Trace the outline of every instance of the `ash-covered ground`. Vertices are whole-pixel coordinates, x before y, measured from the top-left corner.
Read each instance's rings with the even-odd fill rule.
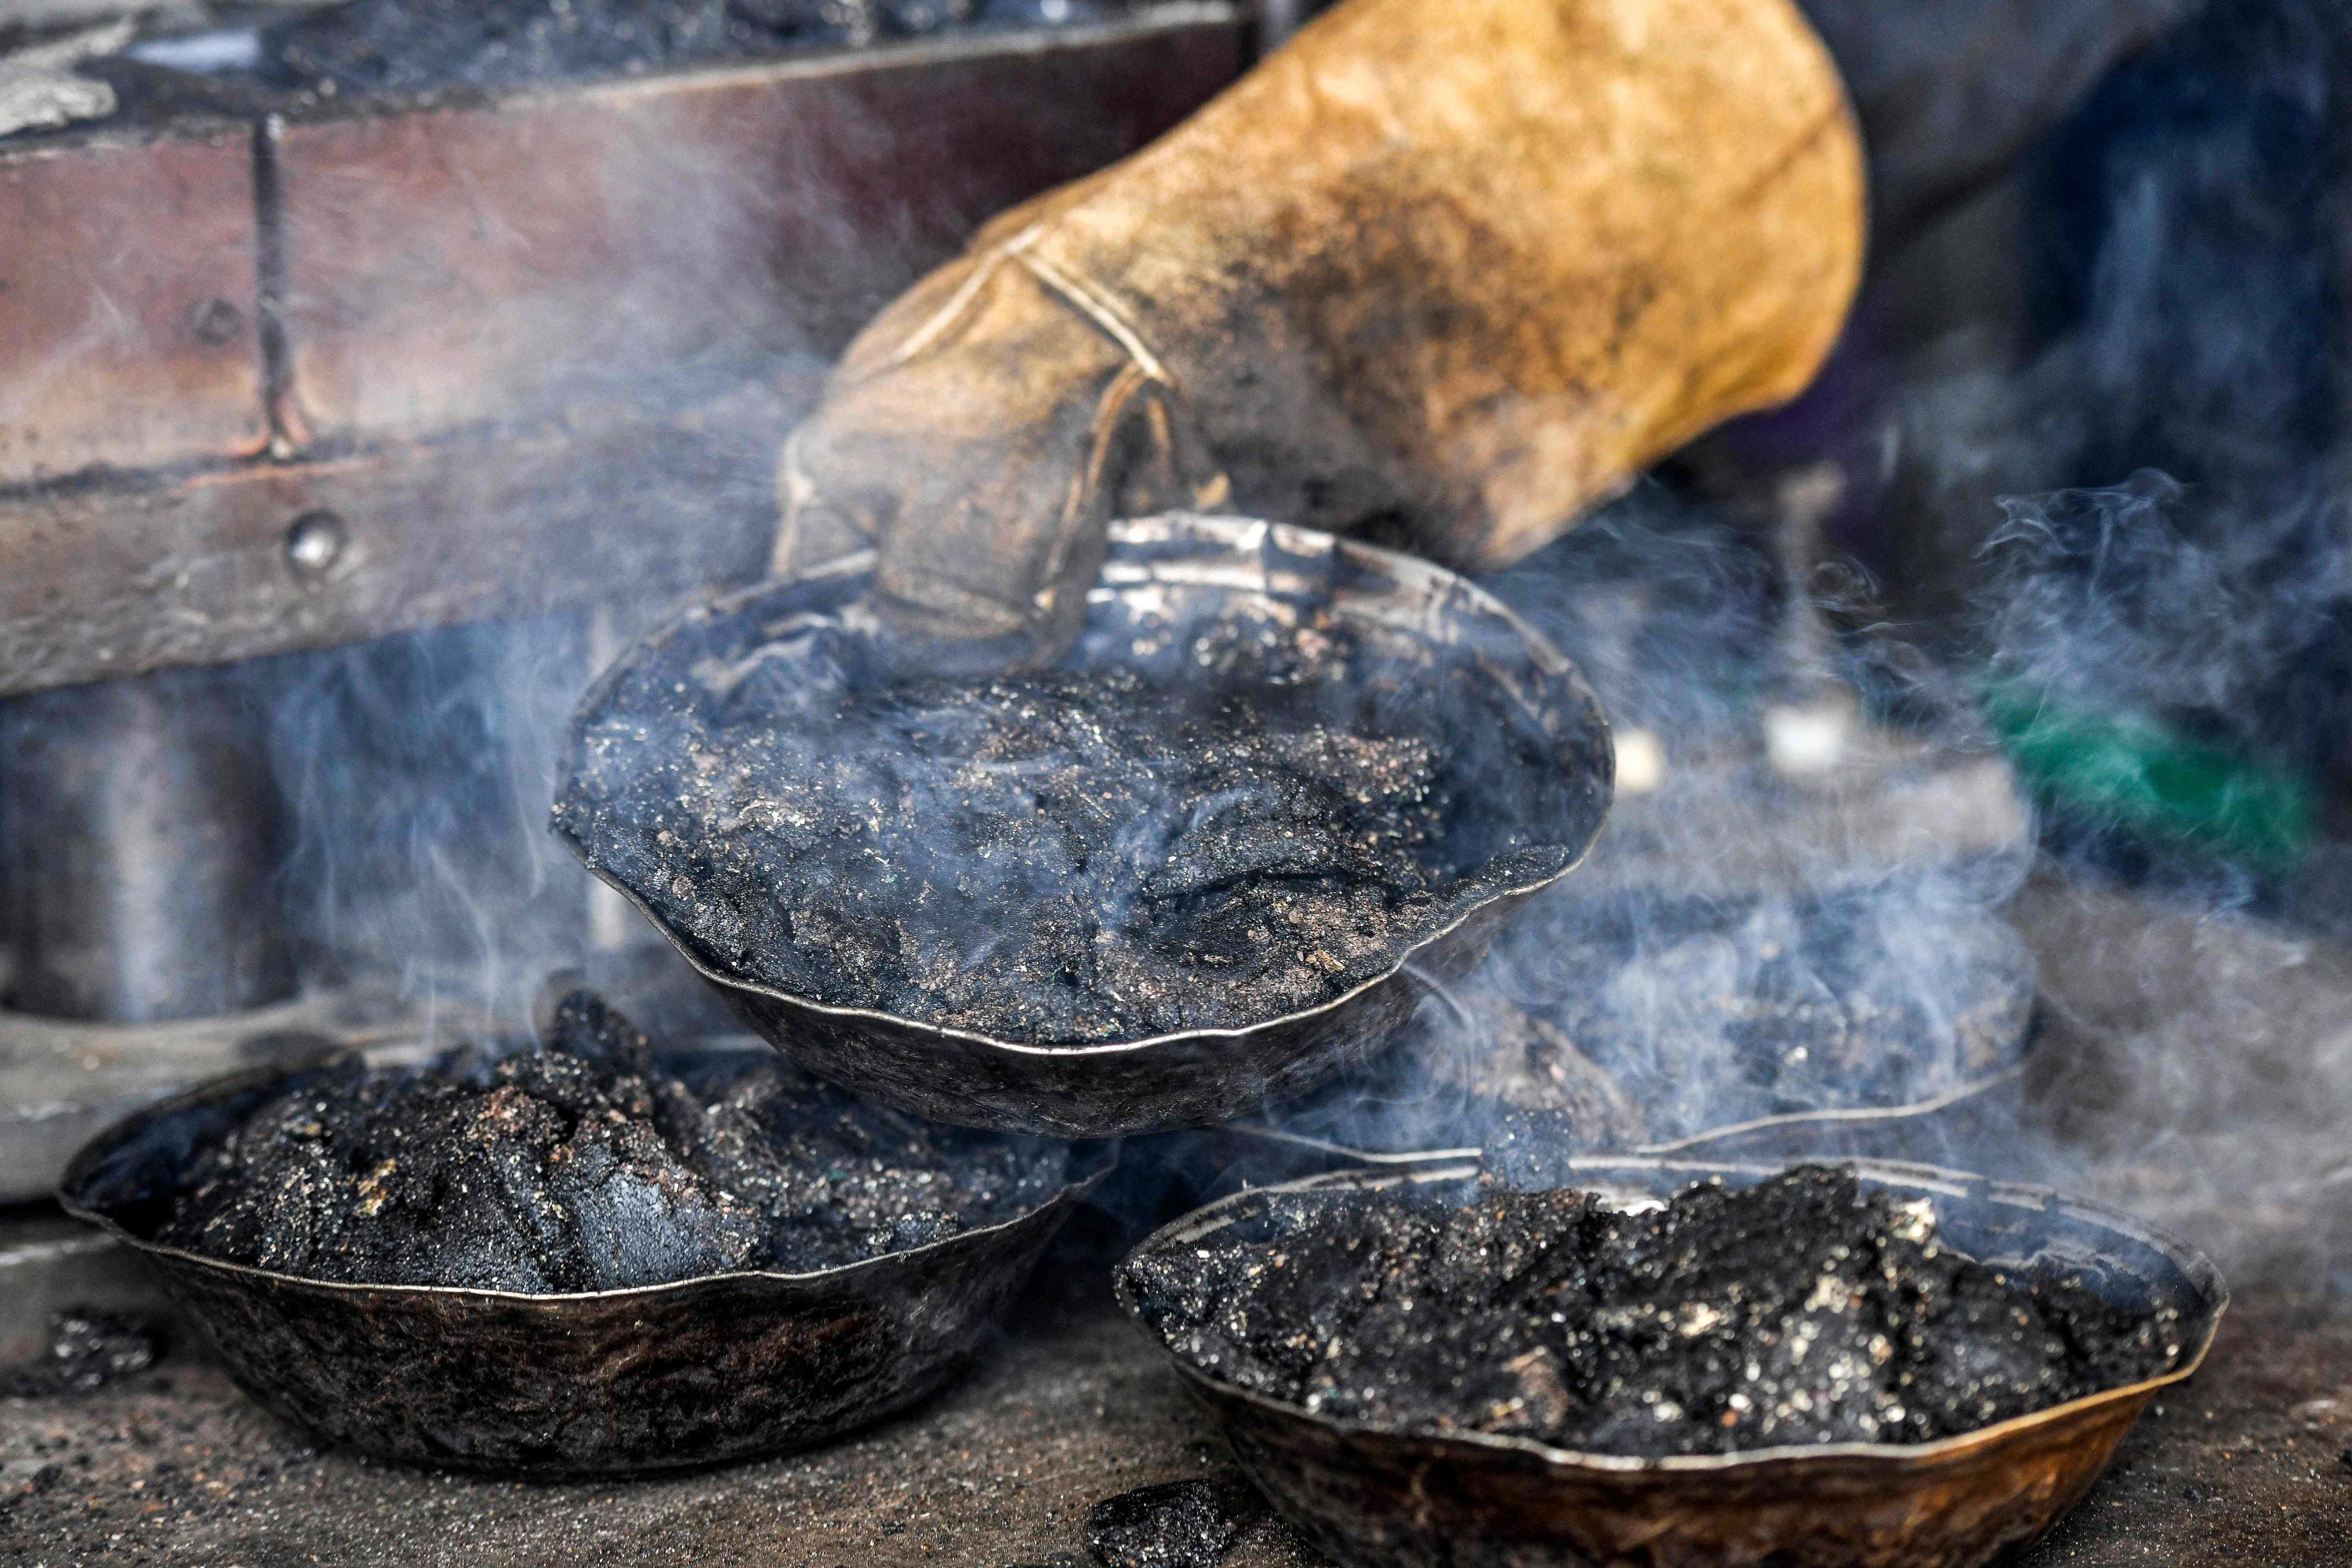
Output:
[[[371,1069],[353,1058],[310,1075],[198,1152],[159,1241],[214,1258],[318,1279],[550,1293],[630,1288],[739,1269],[803,1271],[847,1264],[1011,1219],[1048,1201],[1062,1184],[1066,1153],[1059,1143],[934,1127],[819,1085],[765,1051],[656,1058],[651,1042],[593,994],[575,991],[557,1006],[545,1047],[502,1055],[460,1050],[423,1069]]]
[[[1572,1188],[1521,1193],[1482,1183],[1469,1190],[1289,1194],[1198,1247],[1141,1255],[1124,1266],[1150,1321],[1180,1354],[1224,1381],[1333,1417],[1423,1431],[1471,1430],[1528,1437],[1580,1451],[1659,1457],[1829,1442],[1922,1443],[2158,1374],[2185,1353],[2178,1314],[2133,1315],[2065,1279],[2010,1277],[1940,1244],[1931,1206],[1864,1192],[1849,1172],[1803,1165],[1745,1190],[1697,1184],[1652,1213],[1621,1213]]]
[[[831,625],[669,684],[639,671],[583,721],[554,819],[595,868],[617,877],[719,970],[795,994],[1029,1043],[1098,1043],[1189,1028],[1244,1027],[1328,1002],[1381,974],[1486,896],[1559,870],[1571,782],[1538,736],[1517,732],[1492,683],[1385,680],[1339,627],[1300,625],[1203,638],[1174,681],[1120,667],[968,680],[894,678],[864,639]]]

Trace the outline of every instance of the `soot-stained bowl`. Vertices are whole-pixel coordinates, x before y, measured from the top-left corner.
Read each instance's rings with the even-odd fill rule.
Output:
[[[2022,1269],[2062,1268],[2117,1305],[2179,1310],[2186,1353],[2167,1373],[1931,1443],[1791,1446],[1727,1455],[1640,1458],[1571,1452],[1528,1439],[1467,1432],[1443,1436],[1328,1418],[1218,1380],[1170,1350],[1171,1362],[1255,1482],[1304,1535],[1340,1563],[1363,1568],[1577,1568],[1631,1563],[1664,1568],[1770,1564],[1777,1568],[1974,1568],[2043,1533],[2080,1500],[2152,1397],[2200,1365],[2228,1300],[2221,1275],[2203,1255],[2117,1211],[2047,1192],[1921,1166],[1857,1162],[1851,1166],[1866,1186],[1933,1200],[1946,1240],[1983,1260]],[[1480,1168],[1467,1162],[1395,1172],[1341,1172],[1226,1197],[1154,1233],[1137,1251],[1172,1256],[1261,1211],[1276,1194],[1466,1183]],[[1648,1205],[1709,1176],[1741,1185],[1773,1174],[1775,1168],[1601,1156],[1570,1161],[1564,1181],[1625,1205]],[[1163,1351],[1123,1269],[1118,1299]]]
[[[1564,783],[1565,809],[1543,826],[1543,869],[1462,908],[1449,924],[1399,952],[1383,973],[1318,1005],[1243,1027],[1192,1029],[1105,1044],[1039,1044],[1008,1040],[863,1007],[834,1005],[754,981],[718,961],[618,876],[597,871],[638,906],[749,1026],[805,1068],[867,1097],[940,1122],[1084,1138],[1210,1125],[1307,1091],[1339,1069],[1373,1056],[1407,1026],[1428,979],[1444,984],[1466,976],[1528,900],[1579,864],[1608,812],[1614,755],[1602,710],[1575,665],[1486,593],[1433,564],[1301,529],[1253,521],[1176,514],[1115,523],[1104,572],[1088,598],[1088,620],[1071,658],[1077,667],[1175,668],[1201,630],[1239,618],[1286,624],[1307,612],[1329,613],[1381,656],[1385,676],[1461,669],[1497,689],[1545,743],[1541,765]],[[589,691],[573,723],[558,798],[568,796],[588,761],[584,739],[592,725],[693,681],[697,668],[740,665],[781,635],[824,621],[871,633],[872,556],[862,553],[805,576],[750,589],[694,608],[633,650]]]
[[[320,1281],[215,1259],[154,1241],[201,1144],[299,1082],[303,1073],[268,1069],[220,1079],[131,1117],[94,1139],[72,1161],[58,1189],[64,1207],[120,1238],[160,1271],[175,1303],[205,1331],[236,1380],[262,1405],[328,1439],[390,1458],[533,1477],[644,1475],[816,1445],[918,1403],[950,1381],[980,1351],[1061,1225],[1116,1161],[1111,1145],[1073,1148],[1063,1187],[1048,1202],[1013,1219],[905,1251],[803,1274],[742,1270],[649,1287],[561,1295]]]

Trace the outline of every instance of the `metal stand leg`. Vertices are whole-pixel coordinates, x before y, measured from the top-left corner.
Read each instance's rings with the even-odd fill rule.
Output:
[[[290,995],[296,982],[272,875],[279,858],[278,815],[257,711],[218,675],[199,669],[26,696],[0,705],[0,868],[16,962],[9,1001],[16,1008],[56,1017],[143,1022],[236,1013]]]

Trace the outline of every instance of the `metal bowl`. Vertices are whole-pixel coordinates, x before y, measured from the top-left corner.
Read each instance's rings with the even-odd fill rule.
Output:
[[[310,1279],[211,1258],[154,1242],[194,1153],[206,1139],[298,1082],[303,1073],[268,1069],[220,1079],[117,1123],[78,1153],[60,1184],[61,1204],[152,1261],[177,1305],[205,1331],[232,1375],[260,1405],[326,1438],[390,1458],[540,1477],[639,1474],[692,1467],[817,1444],[917,1403],[948,1383],[979,1351],[1063,1222],[1117,1159],[1111,1147],[1072,1150],[1066,1184],[1050,1202],[1017,1218],[908,1250],[810,1273],[734,1272],[636,1289],[547,1296],[446,1287],[363,1285]]]
[[[1485,592],[1430,563],[1311,531],[1258,521],[1173,514],[1118,523],[1073,660],[1084,665],[1173,666],[1191,646],[1186,630],[1244,616],[1287,621],[1307,608],[1334,612],[1393,666],[1435,669],[1442,659],[1464,663],[1497,686],[1549,740],[1574,799],[1551,838],[1553,870],[1468,906],[1451,925],[1397,954],[1391,969],[1332,1001],[1244,1028],[1194,1029],[1108,1044],[1063,1045],[1014,1042],[858,1007],[831,1005],[751,981],[719,967],[628,887],[609,876],[750,1026],[809,1070],[867,1097],[937,1121],[1085,1138],[1214,1124],[1267,1101],[1295,1097],[1348,1064],[1368,1058],[1403,1030],[1421,997],[1408,967],[1448,984],[1475,969],[1504,924],[1536,891],[1570,871],[1588,849],[1610,805],[1614,757],[1603,712],[1574,665]],[[584,722],[614,702],[625,683],[651,677],[681,679],[702,658],[737,658],[770,639],[772,626],[836,615],[856,625],[872,579],[873,557],[862,553],[802,577],[736,594],[688,611],[609,670],[583,701],[559,794],[571,790]]]
[[[1643,1124],[1647,1108],[1596,1063],[1583,1064],[1637,1114],[1629,1121],[1604,1102],[1566,1109],[1517,1103],[1507,1093],[1462,1081],[1459,1042],[1447,1030],[1478,1028],[1475,981],[1465,993],[1433,994],[1405,1038],[1375,1061],[1339,1074],[1302,1100],[1191,1136],[1213,1144],[1196,1163],[1223,1173],[1233,1185],[1266,1185],[1341,1169],[1395,1169],[1485,1157],[1496,1171],[1543,1170],[1568,1154],[1615,1153],[1696,1162],[1755,1164],[1862,1159],[1966,1168],[1994,1151],[2013,1150],[2023,1107],[2027,1054],[2035,1032],[2023,1026],[1987,1067],[1921,1099],[1789,1110],[1660,1137]]]
[[[1931,1443],[1789,1446],[1734,1455],[1641,1458],[1565,1451],[1535,1441],[1473,1433],[1439,1436],[1331,1419],[1222,1383],[1171,1352],[1181,1375],[1261,1489],[1305,1536],[1340,1563],[1372,1568],[1591,1568],[1631,1563],[1663,1568],[1771,1563],[1777,1568],[1973,1568],[2042,1534],[2080,1500],[2155,1393],[2192,1374],[2209,1349],[2228,1295],[2215,1267],[2199,1253],[2120,1213],[2046,1192],[1920,1166],[1864,1163],[1852,1166],[1867,1185],[1934,1199],[1948,1242],[1989,1262],[2063,1266],[2112,1302],[2179,1308],[2191,1353],[2168,1373]],[[1468,1162],[1395,1173],[1338,1173],[1226,1198],[1154,1233],[1138,1253],[1184,1248],[1261,1207],[1276,1193],[1465,1182],[1479,1168]],[[1771,1174],[1771,1168],[1596,1156],[1571,1161],[1570,1180],[1622,1204],[1647,1204],[1711,1175],[1743,1184]],[[1158,1343],[1128,1280],[1121,1272],[1118,1299]]]

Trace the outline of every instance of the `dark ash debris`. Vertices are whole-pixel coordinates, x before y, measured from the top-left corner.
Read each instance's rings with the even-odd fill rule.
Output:
[[[1392,969],[1407,952],[1496,889],[1558,871],[1566,854],[1549,841],[1573,815],[1566,770],[1514,721],[1493,681],[1389,679],[1338,627],[1303,623],[1202,641],[1172,680],[1121,668],[971,681],[894,679],[865,639],[829,622],[680,672],[677,658],[637,668],[582,723],[555,822],[591,862],[626,884],[719,971],[834,1005],[864,1007],[1025,1043],[1097,1043],[1184,1029],[1244,1027],[1328,1002]]]
[[[1962,1432],[2162,1373],[2183,1354],[2178,1314],[2133,1315],[2066,1279],[2011,1277],[1941,1246],[1931,1205],[1864,1193],[1850,1172],[1807,1165],[1740,1191],[1712,1183],[1687,1187],[1659,1211],[1622,1214],[1576,1190],[1511,1193],[1483,1180],[1445,1188],[1278,1195],[1258,1215],[1191,1248],[1140,1256],[1123,1266],[1149,1320],[1180,1354],[1223,1380],[1332,1417],[1421,1431],[1475,1431],[1528,1437],[1576,1451],[1659,1457],[1833,1442],[1917,1443]]]
[[[111,1383],[151,1368],[161,1354],[162,1340],[156,1326],[138,1317],[86,1308],[68,1308],[50,1314],[48,1343],[34,1356],[14,1365],[0,1368],[0,1398],[39,1398],[90,1394]]]
[[[1095,18],[1101,8],[1083,2],[1059,10],[984,0],[350,0],[296,16],[264,28],[261,43],[267,75],[285,86],[314,89],[326,82],[341,92],[416,92],[453,86],[488,88],[624,74],[825,45],[864,45],[884,37],[920,36],[989,22],[1033,26]]]
[[[330,1066],[264,1105],[196,1157],[161,1242],[214,1258],[319,1279],[553,1293],[630,1288],[739,1269],[814,1270],[899,1251],[1015,1217],[1046,1202],[1060,1188],[1066,1158],[1060,1143],[937,1128],[817,1084],[766,1051],[657,1058],[650,1040],[593,994],[576,991],[558,1004],[545,1047],[503,1055],[460,1049],[425,1069],[370,1069],[354,1059]]]
[[[1170,1482],[1128,1490],[1096,1504],[1087,1511],[1087,1534],[1089,1549],[1104,1568],[1208,1568],[1229,1551],[1244,1530],[1265,1512],[1262,1500],[1239,1471],[1224,1471],[1204,1478]]]
[[[270,26],[261,37],[268,74],[290,87],[331,84],[339,92],[420,91],[450,85],[502,86],[576,76],[614,74],[719,57],[739,47],[739,35],[757,29],[757,23],[732,16],[726,0],[351,0]]]

